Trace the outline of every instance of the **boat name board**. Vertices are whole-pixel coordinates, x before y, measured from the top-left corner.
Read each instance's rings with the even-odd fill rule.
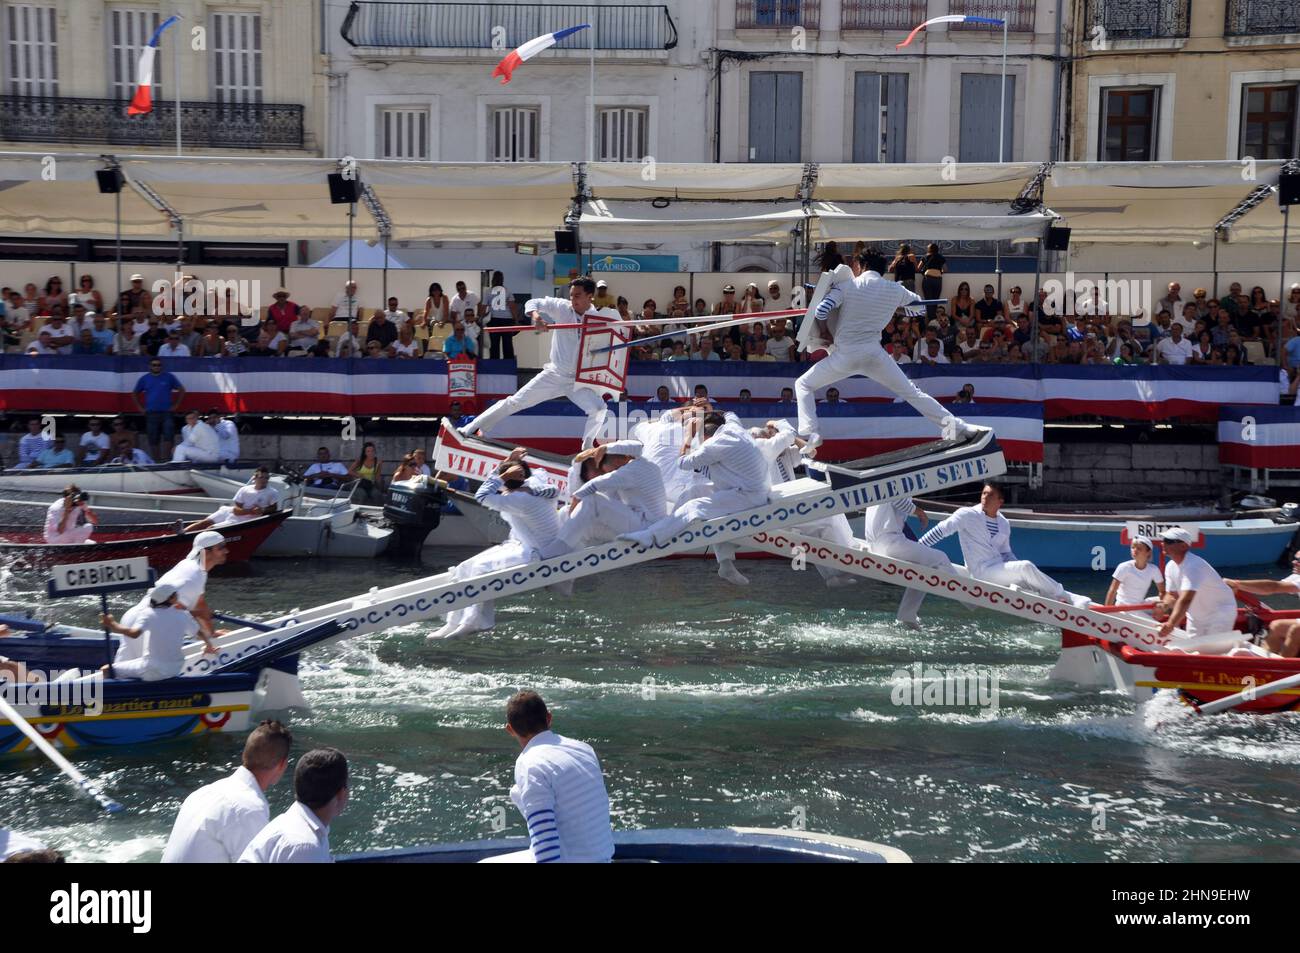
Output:
[[[492,474],[505,457],[504,453],[496,454],[446,446],[440,443],[436,452],[435,467],[437,471],[482,481]],[[526,458],[535,476],[542,478],[547,484],[555,487],[561,497],[567,498],[567,471],[562,473],[552,465],[542,463],[532,458]]]
[[[1204,545],[1199,523],[1193,523],[1174,521],[1143,520],[1141,521],[1127,521],[1121,535],[1121,543],[1128,546],[1136,536],[1143,536],[1154,541],[1159,539],[1160,534],[1170,529],[1178,528],[1187,531],[1195,541],[1194,546],[1199,547]]]
[[[150,587],[154,581],[154,572],[150,569],[147,557],[135,557],[101,562],[60,565],[53,566],[48,586],[48,593],[51,598],[143,589]]]

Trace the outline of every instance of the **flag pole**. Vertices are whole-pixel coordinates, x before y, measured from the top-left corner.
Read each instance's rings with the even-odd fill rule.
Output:
[[[589,77],[590,99],[588,114],[588,162],[594,162],[595,142],[595,41],[596,21],[593,7],[588,7],[588,13],[591,24],[589,34]]]
[[[176,153],[178,157],[182,155],[181,97],[180,41],[178,36],[173,48],[175,95],[175,123]],[[177,12],[178,22],[181,18]]]
[[[1006,95],[1006,74],[1008,31],[1008,13],[1003,11],[1003,45],[1002,49],[1000,102],[999,137],[999,163],[1004,162],[1004,140]]]

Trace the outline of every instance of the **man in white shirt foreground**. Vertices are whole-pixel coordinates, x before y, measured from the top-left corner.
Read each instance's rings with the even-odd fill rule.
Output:
[[[1235,592],[1242,591],[1259,595],[1277,595],[1300,596],[1300,550],[1292,556],[1290,575],[1280,581],[1264,579],[1246,580],[1224,579],[1225,584]],[[1300,618],[1276,619],[1270,623],[1266,642],[1269,650],[1286,658],[1300,657]]]
[[[986,483],[983,488],[979,505],[960,508],[921,537],[920,544],[928,547],[953,534],[958,534],[965,565],[972,577],[1002,586],[1022,589],[1058,601],[1068,602],[1078,607],[1086,607],[1092,603],[1088,597],[1070,593],[1028,560],[1018,560],[1010,548],[1010,523],[999,511],[1006,499],[1000,484]]]
[[[234,863],[269,820],[269,805],[264,792],[280,781],[287,768],[293,734],[280,721],[265,720],[249,734],[244,747],[241,766],[233,774],[198,789],[187,797],[181,807],[162,858],[162,863]]]
[[[582,448],[590,448],[605,427],[608,409],[602,396],[592,389],[578,386],[575,381],[579,359],[580,329],[552,331],[549,361],[540,372],[514,394],[497,402],[474,419],[467,432],[487,434],[497,422],[520,411],[554,398],[566,397],[588,414]],[[596,312],[591,300],[596,286],[588,276],[571,281],[569,299],[546,297],[528,300],[525,309],[537,331],[546,331],[553,323],[580,324],[584,315]]]
[[[914,514],[924,530],[928,519],[926,512],[909,497],[903,498],[871,507],[865,512],[864,533],[869,549],[878,555],[952,573],[954,569],[948,557],[939,550],[907,537],[905,532],[907,519]],[[895,616],[897,621],[907,627],[915,629],[920,628],[918,613],[925,596],[924,590],[906,587]]]
[[[316,462],[306,469],[303,476],[308,486],[314,488],[334,489],[346,482],[348,471],[347,467],[343,463],[331,460],[330,450],[323,446],[318,448]]]
[[[1191,635],[1218,635],[1232,632],[1236,621],[1237,609],[1235,594],[1208,562],[1188,551],[1194,540],[1188,531],[1174,526],[1159,535],[1166,555],[1165,584],[1167,595],[1174,600],[1169,618],[1161,625],[1160,634],[1167,635],[1176,629],[1183,628]]]
[[[267,467],[263,466],[255,470],[252,481],[235,492],[231,505],[220,507],[209,517],[195,522],[185,527],[184,532],[202,531],[214,527],[251,520],[278,511],[280,496],[278,489],[269,486],[270,473]]]
[[[182,428],[182,440],[174,449],[172,462],[177,463],[193,462],[207,464],[220,462],[220,439],[214,428],[201,418],[197,411],[189,411],[186,416],[186,423]]]
[[[345,808],[349,797],[347,760],[341,752],[331,747],[308,751],[298,762],[294,777],[295,803],[258,833],[239,857],[238,863],[333,863],[329,848],[329,825]]]
[[[524,817],[531,845],[525,850],[493,857],[484,862],[564,863],[608,863],[614,852],[608,799],[599,760],[591,745],[558,735],[551,730],[552,716],[542,698],[534,691],[520,691],[507,701],[507,732],[515,738],[523,749],[515,764],[515,781],[509,796]]]

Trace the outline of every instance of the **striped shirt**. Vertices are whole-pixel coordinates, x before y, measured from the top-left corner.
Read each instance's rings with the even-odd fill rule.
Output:
[[[887,536],[903,536],[907,519],[916,511],[915,502],[909,497],[902,498],[870,507],[866,512],[864,522],[865,539],[869,545]]]
[[[576,375],[579,353],[581,331],[577,329],[550,332],[551,340],[549,363],[562,373],[571,377]],[[528,300],[525,305],[525,315],[538,311],[547,324],[564,323],[581,323],[582,319],[574,310],[568,299],[553,297],[542,297]],[[596,312],[594,308],[586,313]]]
[[[475,495],[475,499],[483,506],[499,513],[511,527],[511,537],[518,541],[527,549],[542,551],[554,542],[560,533],[561,526],[558,513],[552,501],[525,490],[503,493],[503,482],[498,474],[493,474],[482,483]]]
[[[1001,565],[1016,558],[1010,547],[1010,524],[1000,512],[995,518],[988,518],[980,506],[966,506],[958,509],[946,519],[931,528],[920,540],[923,545],[933,546],[940,540],[957,533],[966,567],[974,575],[988,567]],[[991,527],[995,528],[996,532],[990,532]]]
[[[571,492],[572,497],[580,500],[599,492],[621,501],[631,509],[645,514],[654,520],[664,517],[668,510],[663,479],[658,467],[650,461],[637,457],[630,460],[618,469],[599,475]]]
[[[598,757],[589,744],[563,737],[548,729],[532,737],[515,763],[515,782],[510,793],[513,802],[523,815],[529,832],[530,847],[537,862],[601,863],[610,861],[614,851],[609,810],[609,802]]]
[[[896,309],[922,299],[899,283],[885,279],[875,271],[865,271],[862,275],[847,282],[836,284],[818,305],[814,313],[816,319],[824,321],[833,309],[840,308],[840,318],[834,330],[836,347],[854,349],[867,345],[879,345],[881,332],[893,317]]]
[[[733,490],[765,496],[770,488],[770,465],[757,443],[736,415],[728,413],[726,423],[696,449],[680,457],[678,465],[682,471],[693,470],[703,472],[717,490]]]
[[[770,471],[769,479],[772,485],[791,481],[796,478],[795,469],[802,464],[801,456],[795,444],[795,431],[786,420],[778,421],[777,433],[769,438],[764,428],[751,429],[750,434],[754,438],[765,458],[769,461]]]

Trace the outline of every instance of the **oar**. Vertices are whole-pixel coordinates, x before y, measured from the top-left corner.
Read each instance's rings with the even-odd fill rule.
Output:
[[[63,756],[0,694],[0,713],[21,731],[56,767],[73,781],[82,792],[96,800],[103,809],[109,813],[117,813],[123,810],[122,805],[112,800],[102,793],[97,784],[90,781]]]
[[[808,312],[804,309],[787,311],[761,313],[757,315],[748,315],[712,324],[676,330],[596,349],[590,353],[601,353],[636,346],[663,339],[686,334],[701,334],[733,326],[764,322],[770,319],[804,315]]]
[[[1294,686],[1300,685],[1300,674],[1287,676],[1254,688],[1249,688],[1233,695],[1194,707],[1194,711],[1200,714],[1213,714],[1234,707],[1239,704],[1259,699]]]
[[[679,317],[679,318],[666,317],[649,319],[635,319],[610,323],[604,326],[627,327],[642,325],[658,325],[674,323],[706,323],[718,319],[718,315]],[[531,324],[480,328],[483,333],[507,333],[531,330],[542,330]],[[546,330],[562,330],[581,329],[587,326],[583,323],[564,323],[547,325]],[[787,315],[805,313],[801,310],[792,312],[781,312]],[[759,313],[754,316],[761,320],[764,314],[772,315],[776,313]]]

